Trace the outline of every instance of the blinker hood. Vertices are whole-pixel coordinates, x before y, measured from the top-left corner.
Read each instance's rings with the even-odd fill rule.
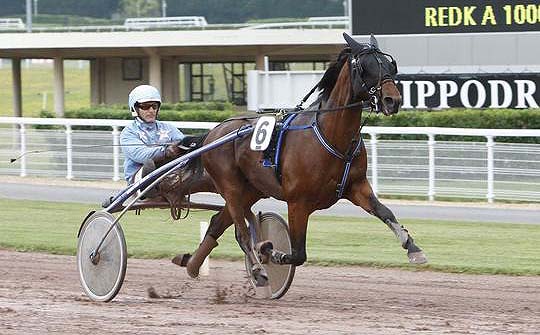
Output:
[[[343,36],[348,45],[351,49],[353,54],[360,54],[365,52],[370,49],[378,49],[378,43],[375,37],[371,33],[370,39],[370,43],[360,43],[355,40],[351,36],[344,32]]]

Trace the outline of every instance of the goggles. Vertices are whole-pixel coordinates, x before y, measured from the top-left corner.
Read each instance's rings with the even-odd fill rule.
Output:
[[[137,103],[136,107],[142,110],[147,110],[151,108],[155,109],[153,110],[158,110],[160,106],[160,103],[158,102],[145,102],[141,103]]]

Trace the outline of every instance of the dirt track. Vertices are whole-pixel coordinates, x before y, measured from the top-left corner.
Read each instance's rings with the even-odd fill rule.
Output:
[[[0,334],[38,334],[49,333],[88,334],[307,334],[400,334],[411,333],[434,334],[540,334],[540,277],[477,276],[350,267],[334,268],[309,266],[299,267],[291,290],[281,300],[267,301],[253,298],[241,263],[225,262],[212,260],[210,277],[197,280],[189,279],[185,271],[164,260],[145,260],[129,259],[126,280],[118,296],[111,303],[93,303],[83,294],[79,284],[74,257],[61,256],[0,250]]]

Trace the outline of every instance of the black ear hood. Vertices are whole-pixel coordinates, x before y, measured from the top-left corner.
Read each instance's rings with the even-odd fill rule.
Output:
[[[373,34],[371,34],[370,37],[370,44],[376,48],[377,49],[379,49],[378,42]]]
[[[374,39],[375,45],[371,44],[361,43],[358,42],[346,33],[344,31],[343,36],[348,45],[351,49],[352,50],[352,54],[356,55],[365,52],[365,51],[374,48],[372,47],[378,48],[377,46],[377,42],[373,36],[371,41],[373,41]]]

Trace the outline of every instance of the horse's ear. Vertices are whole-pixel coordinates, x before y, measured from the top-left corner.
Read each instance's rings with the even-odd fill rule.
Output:
[[[372,34],[374,33],[371,33],[370,40],[370,44],[376,48],[379,49],[378,43],[374,35]]]
[[[347,43],[351,49],[354,55],[362,51],[364,48],[360,43],[355,40],[350,36],[346,33],[344,31],[343,36],[344,38]]]

